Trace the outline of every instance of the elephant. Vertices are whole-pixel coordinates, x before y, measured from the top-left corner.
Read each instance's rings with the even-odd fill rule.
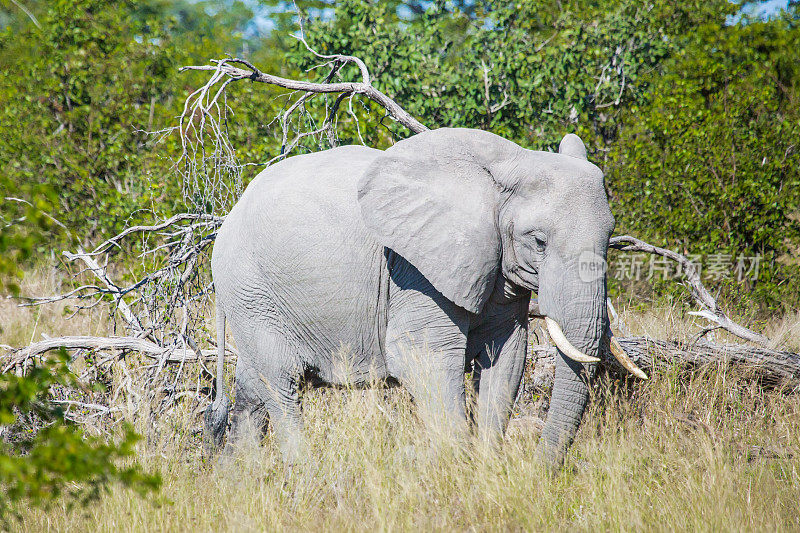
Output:
[[[408,389],[415,404],[433,414],[429,422],[455,435],[475,433],[481,441],[496,443],[502,440],[523,375],[528,341],[528,314],[532,292],[559,353],[549,412],[537,451],[547,464],[559,466],[577,431],[589,396],[589,384],[604,343],[611,340],[606,304],[605,262],[609,238],[615,226],[606,195],[602,170],[588,161],[585,145],[574,133],[564,136],[557,153],[525,149],[511,141],[483,130],[443,128],[415,134],[383,151],[363,146],[344,146],[288,158],[263,170],[250,184],[225,219],[216,236],[211,261],[216,298],[218,352],[215,399],[206,412],[206,434],[212,447],[222,446],[228,421],[229,404],[222,373],[227,322],[238,350],[228,444],[239,442],[248,424],[265,432],[268,422],[286,461],[302,456],[303,438],[299,392],[303,382],[319,386],[398,384]],[[466,409],[465,373],[471,369],[477,397],[472,419]]]

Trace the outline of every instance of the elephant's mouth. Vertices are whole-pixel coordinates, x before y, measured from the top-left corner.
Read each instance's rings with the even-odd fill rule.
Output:
[[[544,319],[550,336],[557,348],[566,356],[576,361],[584,363],[591,362],[597,362],[599,359],[587,355],[576,348],[568,341],[559,324],[554,320],[542,314],[539,308],[537,299],[532,298],[530,302],[529,315],[532,318],[540,318]],[[620,364],[624,368],[639,379],[648,380],[647,374],[643,371],[631,360],[614,335],[609,325],[603,337],[603,341],[606,347]]]
[[[533,292],[538,292],[539,288],[539,273],[537,267],[524,265],[514,259],[512,251],[511,261],[509,261],[510,265],[502,274],[511,282]]]
[[[537,293],[539,288],[538,283],[538,273],[526,271],[523,269],[514,267],[504,274],[507,279],[513,283],[523,288]]]
[[[534,265],[527,265],[520,261],[515,248],[516,242],[513,235],[513,227],[511,228],[509,238],[502,241],[502,272],[505,278],[518,286],[536,293],[539,289],[539,275],[538,266]]]

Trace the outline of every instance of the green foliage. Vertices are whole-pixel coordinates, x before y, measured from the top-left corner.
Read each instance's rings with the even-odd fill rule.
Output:
[[[81,427],[67,420],[62,409],[49,401],[50,389],[55,386],[77,386],[76,380],[67,367],[68,358],[63,354],[40,366],[34,366],[26,376],[17,376],[10,373],[0,374],[0,427],[4,427],[11,436],[0,442],[0,489],[4,497],[0,499],[0,520],[7,520],[17,504],[24,502],[31,505],[46,505],[62,496],[72,503],[86,504],[96,499],[114,483],[120,483],[143,495],[158,489],[161,483],[159,475],[146,473],[135,463],[124,467],[119,465],[120,460],[127,460],[134,455],[134,446],[140,438],[129,425],[124,426],[120,442],[112,443],[86,434]],[[22,433],[17,426],[23,421],[32,421],[40,430]]]
[[[223,0],[198,2],[157,0],[110,2],[99,0],[29,0],[23,3],[34,19],[12,4],[0,3],[0,68],[11,75],[0,77],[0,122],[4,127],[0,142],[0,248],[0,287],[16,293],[15,279],[32,259],[77,244],[85,245],[120,231],[126,225],[183,211],[180,181],[175,176],[171,165],[179,150],[178,137],[145,134],[173,125],[187,95],[207,77],[202,73],[179,73],[180,66],[203,63],[227,53],[246,55],[269,70],[279,70],[286,34],[266,37],[248,28],[254,14],[243,2]],[[245,161],[267,161],[280,146],[265,126],[274,114],[276,91],[242,84],[230,93],[243,102],[231,124],[232,139]]]
[[[6,175],[16,183],[43,184],[58,190],[56,201],[44,208],[69,227],[80,228],[88,217],[101,228],[115,229],[137,207],[136,196],[143,191],[131,174],[141,172],[140,156],[145,140],[143,134],[133,131],[133,126],[146,127],[150,108],[158,104],[169,80],[170,58],[155,46],[132,39],[139,29],[118,10],[109,10],[105,1],[77,2],[61,0],[51,3],[40,19],[41,29],[31,25],[21,32],[7,31],[0,38],[6,64],[3,69],[14,71],[17,75],[5,77],[0,88],[2,120],[7,127],[0,150],[6,165]]]
[[[241,2],[225,3],[210,16],[212,2],[119,2],[111,4],[101,0],[59,0],[31,4],[39,24],[15,22],[0,33],[0,67],[15,74],[0,79],[0,120],[4,125],[4,134],[0,140],[0,159],[3,163],[3,178],[39,210],[53,216],[82,239],[90,240],[119,231],[137,209],[148,209],[161,216],[178,210],[179,186],[171,177],[169,157],[176,152],[176,139],[169,139],[154,150],[155,137],[145,133],[171,125],[190,89],[202,76],[178,73],[179,66],[207,62],[208,58],[234,52],[247,44],[241,30],[253,15]],[[20,205],[3,201],[2,214],[7,221],[18,217]],[[19,233],[28,237],[36,225],[22,224]],[[39,236],[51,245],[68,237]],[[35,251],[44,252],[50,247],[41,246]]]
[[[800,151],[797,140],[800,136],[800,30],[797,19],[786,18],[768,22],[760,21],[730,26],[706,24],[696,28],[691,41],[656,72],[647,101],[622,113],[620,134],[610,154],[607,175],[619,229],[696,254],[761,255],[763,260],[758,279],[750,285],[757,291],[756,300],[769,305],[796,303],[797,250],[800,245]]]
[[[299,3],[307,17],[304,33],[318,52],[355,54],[369,63],[374,84],[431,127],[455,126],[488,129],[530,148],[553,150],[564,133],[577,132],[588,144],[592,160],[604,168],[618,228],[690,253],[764,256],[759,281],[742,286],[770,306],[785,298],[796,277],[798,133],[798,7],[770,20],[732,19],[741,7],[726,0],[680,2],[499,0],[439,1],[392,0],[384,2],[311,0]],[[0,7],[0,22],[7,28],[0,36],[0,67],[15,74],[0,79],[0,120],[6,127],[0,140],[1,184],[18,201],[2,201],[0,247],[0,271],[13,271],[34,252],[42,254],[69,237],[53,217],[82,239],[95,240],[136,219],[167,215],[185,208],[170,163],[178,149],[174,135],[158,145],[142,132],[173,124],[186,95],[204,79],[203,73],[179,74],[176,68],[229,54],[246,56],[266,72],[313,78],[306,70],[322,62],[287,34],[298,30],[290,3],[274,0],[255,3],[225,0],[169,1],[32,0],[25,3],[39,24],[11,4]],[[229,117],[228,132],[242,162],[257,163],[245,169],[245,182],[281,150],[280,131],[273,119],[288,101],[279,89],[239,82],[228,87],[235,114]],[[343,103],[337,131],[341,142],[385,147],[409,134],[374,104],[356,99]],[[320,114],[332,99],[319,96],[308,102],[298,129],[317,127]],[[328,148],[328,139],[306,138],[300,152]],[[342,71],[342,79],[359,78],[352,64]],[[256,22],[268,16],[273,32]]]
[[[539,1],[517,2],[487,1],[487,16],[491,23],[489,29],[485,23],[479,33],[476,53],[491,66],[496,85],[509,93],[509,106],[495,115],[487,112],[483,120],[488,128],[500,128],[502,134],[512,136],[532,148],[555,148],[566,131],[580,134],[594,152],[594,159],[602,161],[602,155],[617,137],[616,114],[647,99],[652,83],[646,76],[680,46],[682,35],[699,24],[712,20],[721,20],[736,9],[726,0],[679,2],[643,2],[622,0],[598,2],[574,1],[561,5]]]
[[[308,30],[309,40],[321,53],[345,53],[369,58],[375,83],[431,127],[459,126],[487,129],[533,148],[554,148],[565,132],[578,131],[600,154],[616,136],[616,113],[644,99],[651,85],[645,76],[679,48],[680,37],[692,28],[711,20],[721,24],[736,8],[725,0],[679,4],[663,1],[645,5],[637,1],[605,2],[488,1],[471,3],[467,12],[449,2],[432,2],[429,8],[410,20],[397,14],[396,2],[369,2],[345,0],[336,3],[335,16],[329,20],[316,20]],[[315,61],[299,46],[294,57],[299,65],[307,68]]]
[[[3,202],[3,208],[0,212],[0,224],[4,225],[0,231],[0,289],[4,288],[13,294],[18,293],[19,288],[15,280],[23,275],[20,265],[25,263],[30,257],[42,234],[53,227],[52,219],[46,215],[46,210],[55,201],[56,195],[52,189],[35,183],[17,183],[7,175],[0,173],[0,189],[7,195]],[[20,231],[19,226],[24,223],[24,230]]]
[[[798,73],[800,41],[796,8],[768,21],[740,18],[735,25],[730,22],[740,7],[726,0],[680,2],[582,1],[559,2],[490,0],[473,3],[469,14],[448,2],[432,2],[430,8],[410,18],[398,16],[396,4],[346,0],[337,2],[334,18],[314,21],[307,31],[312,45],[325,53],[345,53],[369,58],[376,84],[431,127],[455,126],[488,129],[530,148],[554,150],[565,132],[579,133],[587,144],[591,159],[605,169],[618,229],[691,254],[726,254],[732,257],[761,255],[759,279],[742,283],[755,300],[770,307],[796,303],[798,224],[800,214],[798,178],[800,118],[798,114]],[[313,60],[299,47],[292,56],[298,66],[308,68]],[[388,138],[373,128],[367,143],[384,145]],[[741,291],[727,281],[726,292],[741,297]],[[400,128],[393,128],[395,139],[408,134]]]

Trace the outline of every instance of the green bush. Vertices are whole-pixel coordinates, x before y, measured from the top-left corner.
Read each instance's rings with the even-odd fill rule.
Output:
[[[724,275],[706,276],[708,284],[733,300],[759,303],[764,311],[797,304],[800,197],[800,137],[799,88],[800,40],[797,5],[771,20],[732,18],[742,7],[725,0],[681,2],[565,2],[488,0],[470,4],[470,9],[447,2],[434,2],[426,12],[403,16],[396,3],[370,3],[357,0],[338,1],[334,18],[314,22],[308,31],[313,46],[322,51],[352,54],[369,59],[377,86],[394,97],[430,127],[458,126],[487,129],[534,149],[555,150],[564,133],[577,132],[588,145],[591,160],[604,168],[618,229],[701,258],[701,262],[730,263]],[[656,294],[674,295],[674,283],[643,280]],[[299,47],[293,57],[297,64],[307,68],[315,60]],[[758,260],[756,279],[735,272],[741,260],[747,269]],[[368,142],[383,143],[378,128]],[[408,134],[396,127],[395,137]],[[621,284],[611,281],[615,292]]]
[[[732,263],[730,277],[738,257],[761,257],[757,278],[745,277],[742,282],[765,307],[778,307],[781,302],[797,305],[797,252],[800,242],[800,28],[797,20],[789,17],[773,21],[725,26],[708,24],[697,29],[692,43],[679,51],[654,74],[647,102],[621,114],[619,137],[612,147],[607,168],[608,185],[612,195],[612,207],[621,230],[682,251]]]
[[[243,26],[254,14],[240,2],[166,2],[159,0],[108,2],[104,0],[45,0],[25,3],[38,17],[35,24],[13,6],[6,16],[14,15],[0,31],[0,68],[11,75],[0,77],[0,122],[5,126],[0,141],[1,178],[37,209],[62,223],[69,231],[51,223],[56,234],[37,233],[35,224],[22,222],[7,228],[35,241],[33,251],[42,254],[72,239],[84,244],[119,232],[126,225],[185,210],[181,200],[181,184],[171,167],[179,152],[178,137],[147,134],[174,125],[187,95],[207,78],[206,73],[179,73],[180,66],[207,63],[209,59],[238,51],[250,42],[243,35]],[[275,95],[267,90],[253,98],[243,100],[234,138],[244,157],[258,157],[248,145],[261,143],[262,123],[272,106],[263,104]],[[25,212],[20,205],[0,197],[0,214],[7,221],[19,219]],[[233,94],[247,93],[245,87]],[[52,194],[40,194],[44,187]]]
[[[140,438],[129,425],[124,425],[121,439],[116,443],[85,434],[84,428],[66,419],[62,407],[50,402],[50,388],[57,386],[75,387],[77,383],[67,366],[68,357],[64,353],[50,361],[34,367],[23,377],[9,373],[0,374],[0,427],[4,428],[4,437],[0,445],[0,520],[8,520],[19,504],[46,505],[63,496],[70,504],[78,503],[84,505],[96,499],[114,483],[119,483],[143,495],[158,489],[161,483],[160,475],[147,473],[138,465],[120,466],[120,461],[129,461],[134,454],[134,446]]]
[[[430,127],[458,126],[488,129],[530,148],[554,150],[564,133],[577,132],[588,145],[591,159],[604,168],[618,229],[691,254],[761,257],[759,276],[724,291],[745,295],[770,310],[796,301],[798,230],[798,129],[799,12],[796,4],[769,20],[733,18],[742,7],[726,0],[680,2],[503,0],[438,2],[340,0],[327,10],[325,1],[301,2],[307,14],[306,37],[321,53],[347,53],[366,59],[375,84]],[[277,30],[254,37],[250,32],[253,12],[241,2],[127,1],[110,4],[99,0],[30,0],[27,4],[39,22],[35,24],[14,7],[0,7],[0,67],[14,74],[0,79],[0,101],[2,182],[10,194],[28,202],[2,201],[4,231],[0,231],[0,271],[14,270],[33,253],[46,253],[70,237],[50,216],[64,224],[79,241],[95,241],[127,224],[184,210],[180,182],[170,166],[179,149],[175,135],[158,145],[140,130],[172,126],[186,96],[207,77],[202,73],[178,74],[180,65],[203,63],[227,53],[246,56],[265,71],[292,77],[314,77],[303,71],[321,62],[287,34],[297,23],[278,0],[265,1]],[[255,164],[245,169],[245,182],[280,151],[280,131],[274,119],[288,100],[272,87],[242,82],[230,86],[228,133],[241,161]],[[383,148],[410,133],[387,119],[377,105],[357,100],[343,104],[338,131],[342,143],[361,143]],[[298,127],[315,127],[326,100],[318,96],[305,106],[311,112]],[[307,139],[298,152],[327,148],[326,139]],[[358,79],[353,65],[343,68],[342,79]],[[723,287],[733,278],[707,279],[712,286]]]

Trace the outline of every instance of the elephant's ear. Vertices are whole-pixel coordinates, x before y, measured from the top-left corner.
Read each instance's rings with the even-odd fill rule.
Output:
[[[359,182],[358,197],[364,221],[380,243],[396,252],[416,267],[445,297],[471,312],[478,313],[490,295],[500,266],[501,245],[497,226],[498,188],[489,170],[494,154],[508,150],[510,142],[487,132],[458,129],[440,129],[421,133],[394,145],[372,163]]]
[[[559,148],[559,153],[585,160],[588,160],[586,147],[580,137],[574,134],[566,134],[560,143]]]

